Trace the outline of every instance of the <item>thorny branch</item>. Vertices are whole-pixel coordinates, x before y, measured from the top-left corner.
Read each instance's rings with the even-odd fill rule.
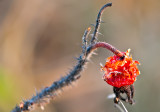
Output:
[[[25,100],[15,107],[11,112],[17,112],[30,111],[34,109],[34,107],[40,106],[43,110],[44,106],[43,108],[44,105],[49,103],[51,99],[52,99],[57,96],[59,90],[60,90],[64,87],[72,84],[72,82],[73,82],[80,78],[80,72],[81,72],[88,61],[90,56],[91,56],[94,50],[100,47],[105,48],[111,51],[118,56],[122,58],[124,57],[123,54],[114,47],[107,43],[103,42],[96,42],[95,40],[97,39],[98,35],[99,32],[98,32],[100,25],[101,21],[101,17],[103,12],[105,8],[112,5],[112,3],[107,3],[109,4],[105,4],[100,10],[97,17],[96,24],[94,30],[93,35],[89,44],[87,43],[87,39],[91,30],[90,26],[88,29],[87,28],[82,38],[83,46],[82,46],[83,48],[82,53],[77,60],[78,60],[77,65],[75,65],[71,71],[65,76],[60,79],[60,80],[53,82],[53,84],[49,87],[47,87],[42,90],[38,93],[38,92],[30,99],[25,101]]]
[[[93,36],[91,40],[91,44],[95,43],[97,39],[99,33],[100,23],[103,21],[101,19],[103,11],[108,7],[113,5],[111,4],[113,3],[107,3],[109,4],[105,4],[100,10],[97,17],[96,22],[95,28],[93,34]]]

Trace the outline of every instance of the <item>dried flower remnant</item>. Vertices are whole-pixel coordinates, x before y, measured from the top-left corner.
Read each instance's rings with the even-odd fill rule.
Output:
[[[129,102],[131,104],[135,103],[134,102],[133,100],[134,92],[134,88],[133,84],[136,80],[136,78],[140,73],[140,72],[137,67],[137,64],[141,64],[137,61],[133,61],[131,56],[129,56],[130,49],[128,49],[127,52],[122,53],[126,56],[123,58],[122,58],[116,55],[112,56],[108,58],[107,59],[106,63],[104,67],[102,67],[103,72],[104,70],[104,74],[103,78],[108,84],[113,86],[113,89],[116,96],[115,100],[114,98],[115,103],[118,103],[120,99],[124,101]],[[121,96],[120,93],[126,93],[127,97],[126,99]]]
[[[139,74],[139,71],[137,67],[137,64],[141,64],[137,61],[132,60],[132,57],[129,56],[129,52],[130,50],[131,49],[127,50],[128,51],[123,54],[125,54],[125,58],[123,59],[119,59],[121,58],[116,55],[112,56],[108,58],[107,57],[107,61],[104,67],[102,67],[102,70],[104,70],[105,74],[103,77],[106,82],[111,85],[115,87],[118,87],[119,88],[123,86],[130,85],[134,83],[135,80],[136,82],[136,78]]]

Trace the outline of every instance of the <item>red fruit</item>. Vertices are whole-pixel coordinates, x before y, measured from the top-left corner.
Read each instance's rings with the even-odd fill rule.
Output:
[[[128,51],[123,54],[125,54],[125,58],[122,60],[116,55],[112,56],[108,58],[107,59],[106,63],[104,67],[102,67],[102,71],[103,70],[105,74],[104,73],[103,79],[109,84],[115,87],[118,87],[119,88],[123,86],[130,85],[134,83],[135,80],[136,82],[136,78],[139,74],[140,73],[137,67],[137,64],[141,64],[137,61],[132,60],[132,57],[129,57],[129,53],[130,49]]]

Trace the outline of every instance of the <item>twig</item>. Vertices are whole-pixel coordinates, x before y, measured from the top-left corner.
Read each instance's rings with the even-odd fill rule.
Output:
[[[78,63],[77,64],[71,71],[67,76],[61,78],[60,80],[56,81],[49,87],[44,88],[40,93],[38,93],[29,100],[25,101],[23,101],[20,105],[15,107],[16,108],[11,111],[14,112],[19,112],[28,110],[32,110],[36,105],[39,106],[43,107],[44,104],[49,103],[49,101],[57,95],[56,92],[56,91],[60,90],[64,87],[69,85],[74,81],[80,78],[80,75],[79,75],[82,70],[88,59],[92,53],[95,49],[100,48],[102,47],[107,49],[111,51],[116,54],[118,54],[117,51],[117,49],[112,46],[111,48],[110,44],[102,42],[98,42],[93,45],[88,46],[86,52],[85,51],[86,55],[85,58],[83,58],[84,56],[83,52],[78,59]]]
[[[85,57],[86,57],[87,43],[87,39],[89,34],[91,30],[91,27],[88,27],[85,31],[84,35],[83,35],[82,39],[83,47],[82,45],[83,51],[81,52],[83,52]]]
[[[111,51],[118,56],[122,58],[123,58],[123,54],[114,47],[107,43],[103,42],[95,42],[95,38],[97,37],[98,31],[100,24],[101,20],[100,19],[104,9],[107,7],[113,5],[110,3],[108,3],[101,8],[97,18],[95,29],[93,33],[94,34],[91,40],[91,42],[88,47],[87,44],[87,40],[88,34],[89,34],[91,29],[89,27],[85,32],[83,38],[83,48],[82,53],[79,57],[78,60],[77,65],[73,67],[73,68],[66,76],[61,78],[60,80],[56,81],[49,87],[47,87],[42,90],[30,99],[25,101],[24,101],[15,107],[12,111],[12,112],[16,112],[29,111],[33,109],[35,108],[33,107],[39,106],[43,109],[44,109],[44,105],[48,103],[52,99],[56,96],[57,96],[57,92],[62,90],[62,88],[69,85],[73,82],[80,78],[80,72],[81,72],[88,61],[90,56],[91,56],[93,51],[98,48],[101,47],[105,48]]]
[[[79,75],[87,61],[87,59],[89,55],[91,52],[92,47],[90,46],[79,56],[77,65],[73,67],[73,68],[66,76],[61,78],[60,80],[56,81],[49,87],[44,88],[41,92],[38,93],[30,99],[26,101],[24,101],[19,105],[18,105],[11,111],[13,112],[17,112],[28,111],[32,110],[35,106],[41,106],[39,107],[43,108],[43,105],[47,103],[57,95],[56,93],[57,91],[62,89],[64,87],[69,85],[74,81],[75,81],[80,78],[80,75]],[[88,34],[87,34],[83,36],[83,38],[87,38]]]
[[[112,3],[107,3],[109,4],[105,4],[100,10],[97,17],[95,28],[93,34],[93,36],[91,40],[91,44],[95,43],[95,39],[96,41],[98,36],[101,20],[101,17],[103,12],[107,7],[112,6]]]

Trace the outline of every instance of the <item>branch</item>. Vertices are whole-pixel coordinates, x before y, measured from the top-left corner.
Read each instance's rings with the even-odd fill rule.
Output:
[[[96,41],[98,36],[100,25],[100,24],[102,21],[101,22],[101,17],[104,11],[107,7],[111,7],[112,5],[112,3],[107,3],[109,4],[105,4],[100,10],[98,14],[95,27],[92,39],[91,40],[91,44],[95,43],[95,39]]]
[[[123,53],[117,49],[113,46],[108,43],[102,42],[97,42],[93,47],[93,49],[96,48],[100,47],[105,48],[109,50],[114,53],[114,54],[118,56],[122,59],[125,57],[124,53]]]
[[[57,96],[58,93],[57,92],[62,90],[63,88],[64,87],[72,84],[72,83],[80,78],[80,72],[81,72],[88,61],[90,57],[91,56],[93,51],[98,48],[101,47],[105,48],[111,51],[118,56],[123,57],[123,53],[122,53],[119,51],[114,47],[107,43],[101,42],[95,42],[95,38],[97,37],[98,31],[100,24],[101,20],[100,20],[104,9],[107,7],[112,5],[112,3],[107,3],[109,4],[104,5],[100,10],[97,17],[95,29],[93,33],[93,36],[91,40],[91,42],[88,47],[87,44],[87,39],[89,34],[91,30],[90,26],[87,30],[86,30],[82,39],[83,41],[83,47],[82,54],[79,56],[77,64],[73,68],[66,76],[61,78],[60,80],[53,82],[53,84],[49,87],[47,87],[42,90],[30,99],[22,102],[14,108],[11,112],[15,112],[30,111],[34,109],[34,107],[40,106],[43,110],[44,107],[43,106],[48,103],[50,102],[50,100]]]
[[[14,110],[11,111],[13,112],[17,112],[26,111],[32,110],[35,106],[39,106],[43,107],[45,103],[46,104],[49,103],[50,100],[54,98],[57,94],[56,93],[57,91],[62,89],[64,87],[69,85],[73,82],[80,78],[80,73],[83,69],[84,65],[88,62],[87,61],[94,50],[98,48],[105,48],[109,50],[115,54],[123,54],[120,51],[117,53],[118,50],[114,47],[107,43],[103,42],[98,42],[93,45],[88,46],[86,52],[81,54],[79,58],[78,57],[78,62],[77,64],[71,71],[67,76],[61,78],[60,80],[56,81],[49,87],[44,88],[40,93],[38,93],[29,100],[25,101],[18,106],[16,106]]]

